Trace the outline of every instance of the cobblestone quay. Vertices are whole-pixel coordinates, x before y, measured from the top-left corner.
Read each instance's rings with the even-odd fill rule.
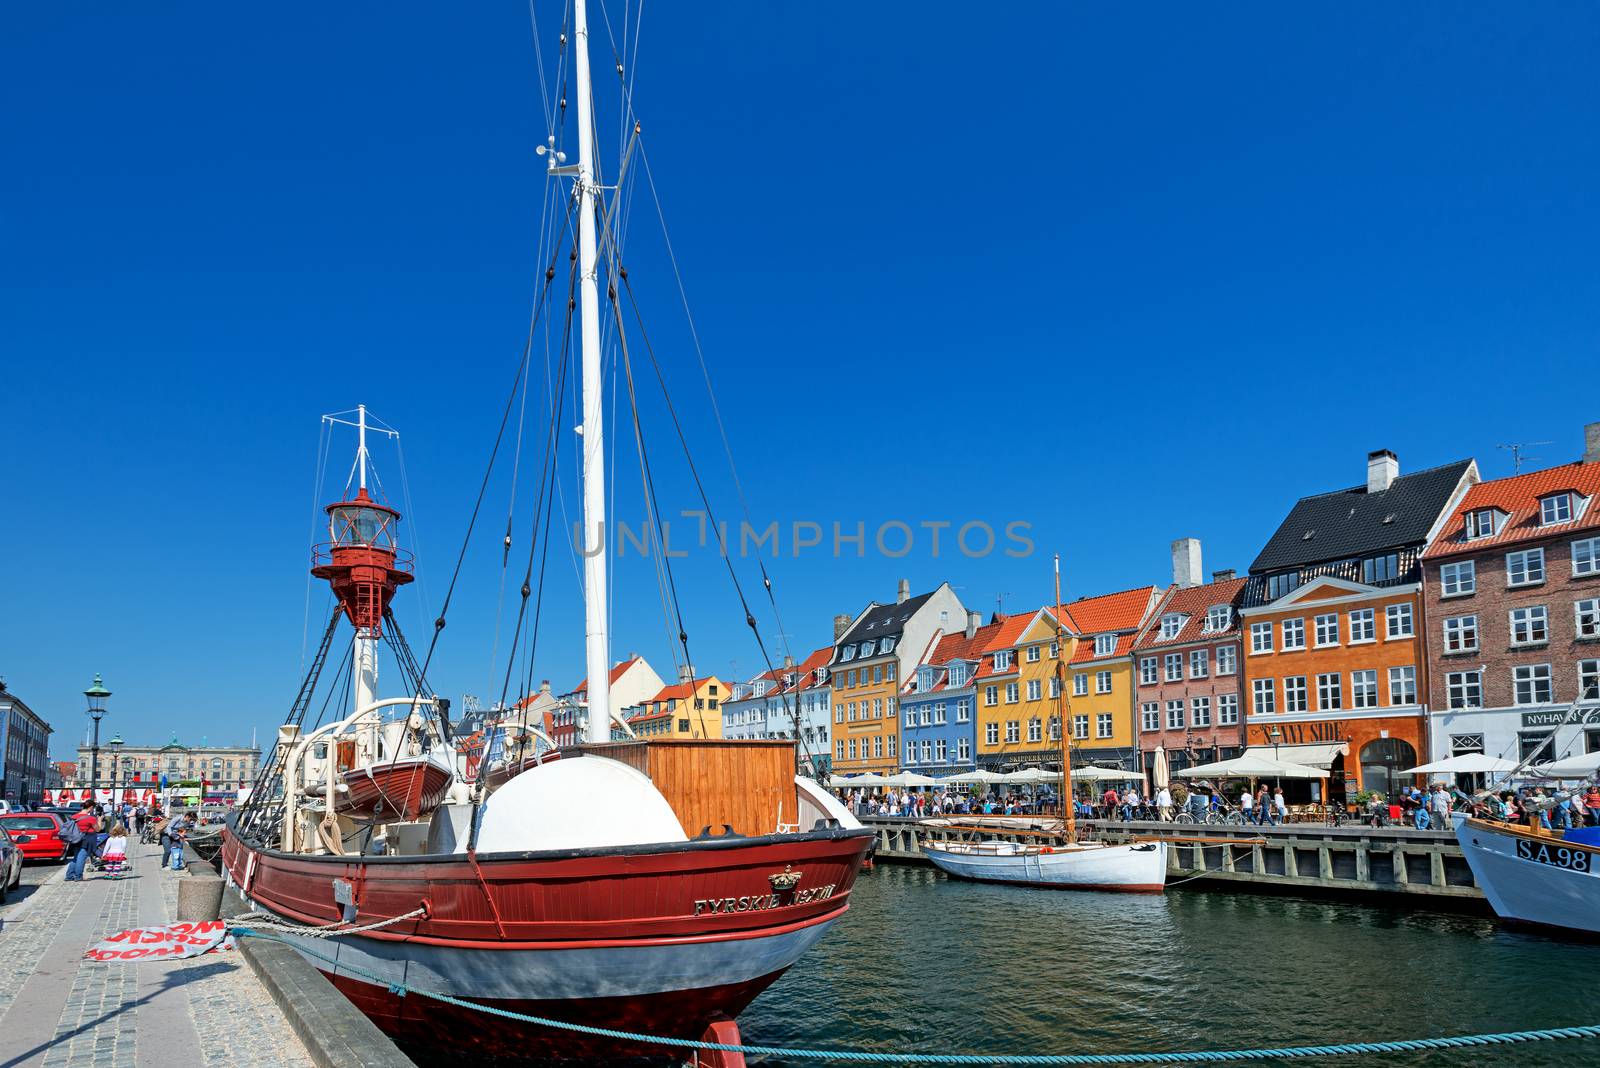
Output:
[[[265,989],[238,953],[221,951],[182,961],[113,964],[85,960],[89,944],[123,929],[172,923],[178,884],[187,874],[160,869],[158,848],[130,843],[131,874],[117,880],[91,875],[77,885],[63,881],[64,865],[22,900],[0,910],[0,1065],[4,1068],[170,1068],[174,1065],[310,1068],[310,1057]]]

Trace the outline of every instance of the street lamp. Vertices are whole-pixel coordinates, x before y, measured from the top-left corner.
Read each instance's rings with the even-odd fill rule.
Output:
[[[119,733],[106,743],[112,754],[111,761],[111,787],[113,794],[113,804],[116,804],[116,792],[119,786],[122,771],[121,766],[122,761],[121,752],[124,742]]]
[[[1274,748],[1274,759],[1278,760],[1278,747],[1283,736],[1282,732],[1277,725],[1273,725],[1267,733],[1267,737]]]
[[[93,799],[98,786],[99,727],[101,718],[106,714],[106,703],[112,692],[104,687],[101,675],[97,673],[90,688],[83,691],[88,703],[87,713],[92,719],[94,724],[91,751],[91,799]]]

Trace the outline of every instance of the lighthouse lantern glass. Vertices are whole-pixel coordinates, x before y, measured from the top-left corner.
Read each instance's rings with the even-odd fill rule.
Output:
[[[335,545],[359,545],[390,549],[394,547],[393,533],[390,525],[395,516],[388,510],[371,506],[350,505],[333,507],[330,516],[330,536]]]

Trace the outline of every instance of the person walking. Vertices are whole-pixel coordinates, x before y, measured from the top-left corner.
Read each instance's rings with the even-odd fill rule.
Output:
[[[1288,820],[1288,811],[1285,794],[1280,784],[1275,790],[1273,798],[1274,824],[1286,824]]]
[[[1239,803],[1241,815],[1241,823],[1248,824],[1252,821],[1253,811],[1253,797],[1248,788],[1247,786],[1241,792]]]
[[[1158,817],[1162,822],[1171,822],[1173,815],[1173,797],[1167,786],[1162,786],[1157,793],[1156,802]]]
[[[64,879],[68,881],[83,881],[84,873],[94,848],[99,822],[93,811],[92,802],[84,801],[76,817],[63,830],[69,845],[75,845],[75,851]]]
[[[1263,782],[1258,787],[1254,797],[1254,808],[1256,824],[1260,826],[1268,824],[1270,820],[1270,804],[1268,791],[1266,786]]]

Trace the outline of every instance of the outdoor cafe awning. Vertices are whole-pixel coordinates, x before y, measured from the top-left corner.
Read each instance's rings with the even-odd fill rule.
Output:
[[[1319,769],[1326,775],[1330,771],[1333,761],[1341,755],[1348,756],[1349,746],[1344,742],[1329,743],[1266,745],[1253,746],[1247,749],[1244,756],[1258,756],[1275,761],[1302,765]]]
[[[1236,778],[1277,779],[1320,779],[1327,776],[1327,770],[1305,765],[1274,760],[1261,755],[1259,749],[1252,749],[1237,758],[1190,767],[1174,773],[1176,777],[1191,779],[1219,779]]]

